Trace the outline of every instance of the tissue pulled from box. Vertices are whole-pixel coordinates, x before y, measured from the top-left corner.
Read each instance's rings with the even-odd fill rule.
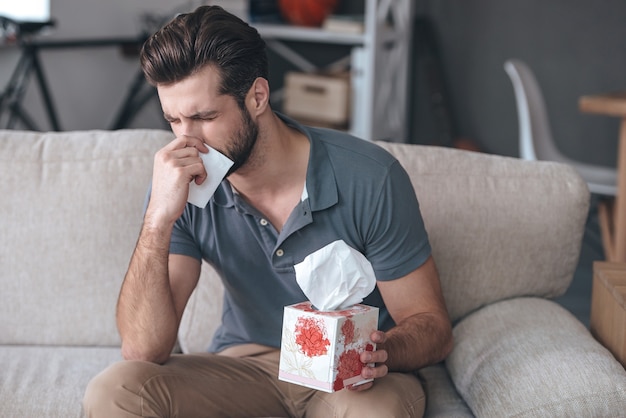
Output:
[[[308,255],[301,263],[295,265],[296,281],[315,308],[321,311],[329,311],[347,308],[360,302],[373,291],[376,284],[376,280],[373,268],[370,263],[362,253],[347,245],[343,240],[337,240]]]

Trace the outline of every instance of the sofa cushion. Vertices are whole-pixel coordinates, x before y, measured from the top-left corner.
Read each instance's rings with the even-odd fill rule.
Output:
[[[467,317],[454,328],[455,347],[446,364],[456,388],[477,417],[499,417],[506,416],[525,417],[616,416],[617,411],[623,412],[626,404],[626,372],[608,351],[594,340],[586,328],[570,313],[554,302],[536,298],[519,298],[498,302],[484,308]]]
[[[409,173],[416,192],[439,272],[444,295],[451,318],[455,321],[480,307],[502,299],[525,295],[551,298],[563,294],[571,282],[577,264],[589,203],[589,194],[586,183],[571,167],[560,163],[530,161],[441,147],[378,142],[396,157]]]
[[[0,346],[0,417],[58,417],[69,418],[82,416],[82,400],[87,383],[110,364],[121,359],[119,347],[109,348],[83,347]]]
[[[2,235],[0,248],[0,344],[119,345],[119,339],[115,324],[115,307],[118,293],[142,223],[143,203],[150,180],[154,153],[174,137],[170,132],[154,130],[48,133],[13,131],[0,131],[0,219]]]

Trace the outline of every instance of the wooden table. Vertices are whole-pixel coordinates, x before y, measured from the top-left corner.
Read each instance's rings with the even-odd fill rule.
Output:
[[[619,135],[617,166],[618,173],[617,186],[617,194],[612,205],[603,201],[599,208],[600,223],[607,261],[626,262],[626,92],[614,93],[582,96],[579,101],[579,108],[583,112],[619,117],[621,121]]]

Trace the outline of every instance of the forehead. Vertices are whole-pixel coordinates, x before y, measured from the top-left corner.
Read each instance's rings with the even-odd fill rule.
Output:
[[[197,111],[199,107],[214,106],[218,106],[222,103],[233,98],[227,95],[222,95],[218,92],[221,81],[220,73],[213,66],[207,66],[181,80],[170,84],[161,84],[157,86],[157,90],[164,112],[169,114],[173,114],[178,112],[186,114],[191,111]]]

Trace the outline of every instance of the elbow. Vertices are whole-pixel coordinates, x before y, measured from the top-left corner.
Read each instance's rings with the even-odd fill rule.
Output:
[[[439,351],[439,357],[435,362],[440,362],[445,360],[451,353],[453,349],[454,345],[454,340],[451,322],[449,320],[446,315],[445,320],[442,321],[440,326]]]
[[[454,345],[454,338],[452,332],[451,328],[446,334],[442,343],[442,350],[440,362],[446,359],[451,353],[453,349]]]
[[[170,352],[159,352],[155,350],[143,349],[138,348],[134,347],[127,343],[122,343],[121,352],[122,356],[124,360],[139,361],[152,362],[150,363],[163,364],[168,360],[170,356]]]

